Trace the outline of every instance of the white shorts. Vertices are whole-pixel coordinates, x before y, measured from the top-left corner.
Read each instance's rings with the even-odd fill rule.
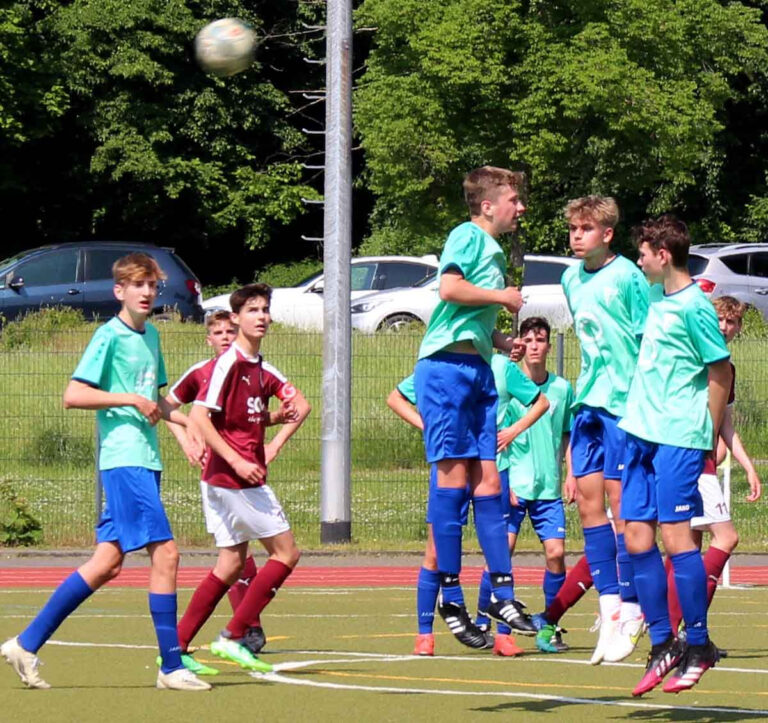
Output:
[[[698,487],[703,503],[703,516],[691,518],[691,529],[704,529],[715,523],[727,522],[732,519],[724,496],[722,487],[716,475],[708,474],[702,474],[698,481]]]
[[[234,489],[218,487],[201,482],[202,501],[207,530],[214,538],[217,547],[229,547],[252,540],[272,537],[289,530],[290,525],[280,504],[271,488],[267,485],[242,489]]]

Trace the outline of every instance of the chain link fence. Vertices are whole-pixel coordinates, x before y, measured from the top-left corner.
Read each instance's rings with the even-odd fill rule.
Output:
[[[60,397],[95,326],[78,322],[43,323],[44,315],[33,315],[15,325],[8,325],[0,337],[0,390],[4,412],[0,424],[0,523],[14,516],[16,526],[38,528],[37,543],[47,547],[86,547],[93,543],[93,527],[97,512],[95,460],[95,421],[93,412],[63,409]],[[386,406],[386,396],[414,367],[422,330],[353,337],[352,448],[352,544],[366,550],[415,550],[422,547],[426,532],[424,520],[428,476],[420,433],[397,418]],[[270,467],[270,482],[285,508],[301,546],[319,548],[320,446],[322,355],[322,335],[275,326],[263,343],[263,356],[303,391],[315,410]],[[768,339],[738,339],[733,346],[733,358],[738,370],[735,423],[762,477],[768,468],[767,432],[768,418]],[[182,546],[209,546],[199,502],[199,470],[189,466],[171,435],[160,425],[161,449],[164,461],[163,496],[176,536]],[[210,355],[200,325],[169,323],[159,326],[170,382],[174,381],[191,365]],[[744,473],[737,465],[733,474],[733,511],[744,550],[765,550],[768,546],[768,502],[749,503],[744,500],[747,488]],[[574,382],[579,368],[578,344],[571,334],[555,337],[550,358],[552,372],[561,365],[564,376]],[[566,515],[570,550],[582,549],[577,511],[570,506]],[[527,522],[518,541],[520,549],[538,549],[538,543]],[[471,525],[467,532],[467,548],[477,547]],[[6,531],[5,545],[21,541]]]

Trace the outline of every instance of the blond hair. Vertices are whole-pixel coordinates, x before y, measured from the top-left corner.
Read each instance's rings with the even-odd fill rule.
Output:
[[[507,186],[521,194],[525,189],[526,179],[524,172],[517,172],[502,168],[486,166],[475,169],[467,174],[463,182],[464,196],[471,216],[478,216],[481,212],[481,203],[485,200],[495,201],[503,187]]]
[[[595,195],[591,195],[570,200],[563,210],[566,220],[570,222],[575,219],[586,219],[594,222],[606,228],[615,228],[619,220],[619,210],[615,199],[611,197]]]
[[[168,278],[162,270],[156,260],[148,254],[141,252],[134,252],[120,258],[115,261],[112,267],[112,271],[113,279],[116,284],[124,284],[149,278],[159,281]]]
[[[747,305],[732,296],[724,295],[713,300],[712,303],[718,316],[735,317],[740,324],[746,311]]]
[[[215,323],[226,322],[234,326],[235,326],[231,319],[231,312],[222,309],[218,309],[205,315],[205,323],[206,329],[208,332]]]

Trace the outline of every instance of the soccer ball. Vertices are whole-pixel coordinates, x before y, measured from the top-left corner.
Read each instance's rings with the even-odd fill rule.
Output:
[[[212,22],[202,28],[197,35],[195,41],[195,49],[197,60],[203,69],[218,76],[230,76],[247,69],[253,61],[256,44],[256,36],[252,29],[241,20],[234,18],[224,18]]]

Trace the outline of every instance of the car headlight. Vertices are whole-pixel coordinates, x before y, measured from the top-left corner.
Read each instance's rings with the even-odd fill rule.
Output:
[[[370,311],[379,305],[380,305],[380,302],[374,301],[365,301],[351,306],[351,313],[365,313]]]

